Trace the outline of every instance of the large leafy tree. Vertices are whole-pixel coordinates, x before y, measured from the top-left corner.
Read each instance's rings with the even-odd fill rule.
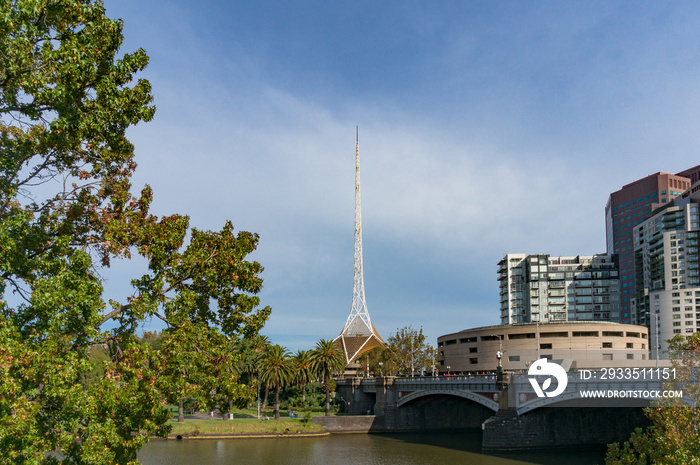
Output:
[[[343,373],[345,366],[345,357],[338,347],[331,340],[321,339],[317,343],[311,353],[312,370],[324,379],[325,403],[325,415],[330,416],[330,404],[331,378],[334,373]]]
[[[257,388],[258,411],[260,409],[260,393],[261,381],[260,377],[261,363],[267,349],[271,344],[270,339],[266,336],[259,334],[253,336],[244,338],[238,341],[235,346],[235,350],[237,357],[237,369],[241,376],[249,385]],[[264,410],[267,401],[268,391],[267,383],[265,386],[265,395],[262,409]]]
[[[424,369],[428,372],[432,371],[432,367],[434,363],[434,355],[433,348],[428,343],[422,329],[417,330],[410,326],[397,329],[396,334],[388,338],[389,350],[389,359],[392,364],[398,368],[399,373],[412,376]]]
[[[241,408],[246,407],[252,402],[255,396],[255,389],[252,384],[240,382],[240,363],[241,354],[233,350],[233,343],[221,333],[212,331],[203,324],[186,323],[192,328],[171,328],[165,331],[162,338],[162,347],[158,367],[161,374],[158,386],[170,403],[179,405],[178,421],[184,421],[183,402],[185,398],[191,398],[199,405],[209,410],[219,409],[224,419],[228,419],[228,413],[234,405]]]
[[[369,374],[380,375],[392,375],[399,374],[405,376],[410,376],[425,372],[431,376],[434,372],[436,350],[428,343],[422,329],[416,330],[411,325],[396,330],[395,334],[388,338],[388,347],[379,347],[372,350],[363,355],[360,360],[361,368]]]
[[[645,430],[638,428],[627,442],[609,446],[605,464],[630,464],[695,465],[700,464],[700,390],[700,333],[695,333],[689,338],[678,335],[669,341],[669,352],[671,356],[674,371],[670,380],[664,384],[664,389],[683,391],[684,400],[673,398],[663,400],[653,407],[644,410],[652,425]]]
[[[266,321],[270,308],[258,308],[262,266],[244,258],[257,247],[258,235],[246,232],[235,233],[229,222],[218,232],[190,229],[187,216],[175,215],[158,218],[149,212],[153,191],[147,186],[133,196],[130,178],[136,167],[132,147],[124,133],[129,126],[154,117],[150,84],[134,77],[149,61],[143,50],[118,56],[122,38],[122,22],[107,18],[101,2],[89,0],[0,0],[0,296],[0,462],[5,463],[47,463],[55,461],[48,451],[59,451],[64,463],[136,463],[136,454],[150,435],[165,435],[167,413],[161,406],[175,370],[167,364],[189,350],[202,354],[217,354],[218,341],[254,335]],[[114,258],[128,258],[137,253],[148,261],[148,272],[132,280],[133,292],[130,296],[104,296],[102,271]],[[151,317],[164,321],[166,337],[194,342],[165,352],[136,342],[136,330]],[[101,379],[80,383],[93,368],[88,358],[91,346],[107,346],[110,357]],[[189,380],[195,380],[217,360],[210,356],[190,367]],[[212,389],[212,382],[192,382],[191,389]],[[113,322],[109,331],[101,329],[108,320]]]

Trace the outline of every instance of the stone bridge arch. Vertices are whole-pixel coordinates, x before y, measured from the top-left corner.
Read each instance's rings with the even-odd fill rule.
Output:
[[[476,393],[469,391],[465,391],[445,389],[432,389],[428,390],[418,390],[402,396],[401,398],[397,400],[397,408],[398,408],[416,399],[429,396],[444,395],[464,398],[483,406],[495,412],[499,410],[499,405],[497,401]]]

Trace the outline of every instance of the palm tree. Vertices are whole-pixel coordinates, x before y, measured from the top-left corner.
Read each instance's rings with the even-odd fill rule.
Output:
[[[275,405],[274,410],[275,420],[280,420],[279,407],[279,395],[281,387],[289,383],[293,377],[292,367],[289,361],[289,352],[284,348],[278,345],[274,345],[269,347],[260,363],[261,370],[260,375],[263,382],[273,387],[275,394]]]
[[[292,361],[294,372],[294,382],[300,386],[302,390],[302,402],[304,406],[306,405],[305,392],[306,387],[313,377],[311,360],[310,355],[310,351],[298,350],[292,359]]]
[[[260,365],[267,348],[271,346],[270,339],[266,336],[259,334],[249,338],[244,338],[239,342],[237,351],[241,354],[241,359],[239,369],[242,373],[247,373],[250,379],[250,384],[257,384],[258,390],[258,410],[260,410],[260,389],[261,385],[260,372]],[[268,394],[267,384],[265,384],[265,395],[262,407],[264,411],[267,401],[267,392]]]
[[[342,352],[334,345],[333,341],[321,339],[316,345],[311,354],[312,368],[316,374],[323,375],[324,381],[324,386],[326,398],[325,407],[325,415],[330,416],[330,381],[331,375],[344,370],[345,366],[345,358]]]

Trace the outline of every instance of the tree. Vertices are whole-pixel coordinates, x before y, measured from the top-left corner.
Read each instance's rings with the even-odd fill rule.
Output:
[[[290,363],[288,350],[278,345],[273,345],[269,347],[261,361],[261,379],[267,384],[273,387],[275,395],[275,403],[274,412],[275,420],[280,420],[279,405],[279,395],[282,387],[290,383],[293,378],[293,370]]]
[[[260,376],[261,362],[267,350],[271,343],[267,336],[257,334],[253,336],[241,339],[236,346],[236,351],[239,355],[238,361],[239,365],[238,369],[245,379],[247,378],[250,386],[256,386],[258,402],[260,402],[260,391],[261,381]],[[267,402],[268,392],[268,387],[265,383],[265,395],[262,407],[263,411]]]
[[[385,347],[376,347],[367,352],[360,357],[360,365],[362,370],[365,371],[368,376],[383,376],[395,374],[399,372],[399,369],[394,357],[389,349]]]
[[[259,236],[245,231],[235,233],[230,221],[219,232],[190,229],[187,216],[175,215],[158,218],[148,212],[154,192],[146,185],[137,196],[133,195],[130,179],[136,167],[132,145],[125,136],[127,127],[154,117],[150,83],[133,77],[147,65],[148,57],[143,50],[117,57],[123,39],[121,22],[107,18],[101,2],[88,0],[0,0],[0,293],[0,462],[5,463],[36,463],[53,461],[46,452],[59,451],[68,463],[136,463],[136,453],[151,435],[165,436],[168,413],[162,405],[169,376],[168,362],[186,357],[186,349],[173,346],[165,352],[137,342],[136,333],[143,321],[156,317],[165,322],[168,338],[193,341],[199,336],[206,346],[195,341],[187,350],[216,353],[223,335],[232,339],[256,334],[268,318],[270,308],[259,308],[262,266],[245,258],[257,247]],[[148,272],[132,280],[133,294],[105,301],[101,272],[114,258],[130,258],[135,253],[148,261]],[[97,345],[108,346],[109,356],[102,379],[79,383],[92,368],[88,349]],[[190,367],[189,379],[197,379],[211,364],[203,363]],[[105,331],[100,327],[109,320],[116,322],[113,330]],[[190,383],[196,389],[208,389],[206,383]]]
[[[667,390],[683,390],[684,399],[664,399],[655,406],[644,410],[652,425],[645,430],[639,428],[633,433],[629,441],[622,444],[613,444],[609,446],[605,464],[628,464],[695,465],[700,464],[700,408],[698,404],[700,397],[700,386],[698,379],[700,372],[700,333],[694,333],[688,340],[679,334],[669,341],[669,349],[675,374],[663,387]]]
[[[302,403],[306,405],[306,386],[311,382],[313,378],[311,358],[311,354],[310,351],[298,350],[291,360],[293,368],[294,375],[293,379],[295,384],[299,385],[302,391]]]
[[[325,394],[325,415],[330,416],[330,405],[331,377],[333,373],[343,372],[345,365],[345,358],[343,354],[332,341],[321,339],[316,345],[311,354],[312,369],[316,373],[323,377]]]
[[[408,376],[414,376],[416,372],[423,369],[431,370],[434,363],[433,347],[426,343],[426,339],[422,329],[418,330],[413,329],[411,325],[397,330],[396,334],[388,338],[388,343],[389,361],[398,368],[398,373]]]

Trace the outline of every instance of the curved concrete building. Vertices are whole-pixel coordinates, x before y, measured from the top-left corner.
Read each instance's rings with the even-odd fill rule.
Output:
[[[498,365],[497,352],[502,352],[501,364],[506,371],[518,371],[527,370],[531,363],[541,358],[563,361],[567,369],[579,369],[621,367],[648,367],[655,363],[649,356],[648,328],[642,326],[605,322],[552,322],[545,324],[531,323],[480,327],[449,334],[438,337],[438,368],[440,373],[469,373],[494,371]]]

